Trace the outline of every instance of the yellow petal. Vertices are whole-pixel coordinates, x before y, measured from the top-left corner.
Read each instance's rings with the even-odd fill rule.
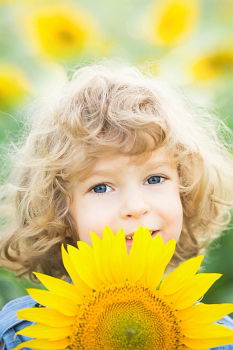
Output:
[[[192,350],[194,349],[187,346],[183,345],[185,346],[181,349],[184,350]],[[208,348],[201,348],[203,349],[198,349],[201,350],[211,350]]]
[[[197,256],[199,257],[192,258],[185,262],[180,265],[168,275],[167,276],[162,282],[160,287],[160,291],[165,295],[171,294],[174,293],[183,287],[184,283],[189,280],[189,278],[195,274],[199,268],[201,264],[204,257],[205,256]]]
[[[208,349],[218,347],[218,346],[229,345],[233,344],[233,336],[229,336],[231,337],[224,337],[216,338],[212,337],[209,339],[202,339],[204,338],[196,339],[186,338],[184,339],[184,343],[192,349],[197,349],[199,350],[204,348],[202,347],[207,347]]]
[[[39,340],[32,340],[22,343],[13,349],[14,350],[27,349],[25,348],[32,349],[57,350],[65,350],[70,343],[70,340],[66,339],[62,339],[62,340],[55,341]]]
[[[201,326],[202,324],[206,324],[215,322],[219,320],[226,315],[227,315],[233,312],[233,304],[205,304],[201,303],[190,307],[186,309],[180,310],[177,313],[178,318],[182,320],[185,325],[185,330],[186,328],[195,327],[196,324],[197,325]]]
[[[66,270],[73,282],[76,287],[79,291],[80,295],[84,295],[83,296],[88,294],[92,291],[91,290],[80,278],[75,267],[74,266],[69,255],[65,249],[63,245],[62,246],[62,258],[64,266]]]
[[[109,227],[105,227],[104,230],[102,239],[100,242],[100,256],[99,258],[101,266],[102,273],[104,277],[105,281],[107,281],[107,283],[113,283],[114,279],[114,275],[113,272],[112,274],[110,258],[111,260],[111,255],[115,253],[114,245],[115,241],[115,237],[113,233],[110,229]]]
[[[174,253],[176,245],[176,243],[174,240],[170,240],[167,244],[162,246],[162,250],[158,252],[156,249],[157,242],[154,240],[152,244],[152,248],[154,247],[153,258],[147,274],[147,283],[148,287],[152,288],[153,290],[156,289],[161,280],[164,273],[165,269],[172,257]],[[159,240],[159,236],[158,235],[155,239],[158,237],[158,241]]]
[[[94,259],[95,263],[96,271],[97,276],[102,283],[107,284],[108,282],[108,278],[104,272],[103,268],[102,267],[102,243],[100,237],[98,236],[93,232],[90,233],[91,236],[93,249]]]
[[[76,270],[73,265],[70,259],[69,255],[65,249],[63,245],[62,246],[62,258],[64,266],[67,272],[72,280],[74,284],[74,285],[78,286],[80,284],[80,280],[78,275],[77,274]]]
[[[133,243],[130,252],[129,256],[128,269],[128,274],[129,274],[128,278],[130,282],[135,282],[139,280],[143,275],[145,270],[146,264],[146,255],[148,250],[149,244],[152,240],[151,235],[148,229],[145,229],[141,227],[139,227],[135,233],[133,239]]]
[[[77,242],[78,250],[79,252],[83,254],[87,254],[88,255],[92,253],[92,249],[90,245],[87,243],[83,241],[79,241]]]
[[[167,300],[174,304],[176,309],[178,310],[189,307],[202,297],[215,281],[221,277],[221,274],[207,273],[202,273],[204,274],[199,274],[195,275],[189,279],[183,287],[182,289],[181,289],[177,292],[168,296],[165,296],[166,300]]]
[[[74,317],[70,317],[59,312],[55,310],[46,308],[29,308],[27,309],[21,310],[17,312],[18,318],[32,322],[36,322],[45,324],[46,325],[56,327],[69,326],[73,324],[74,322]]]
[[[232,337],[232,341],[233,339],[233,330],[232,330],[221,325],[211,324],[207,325],[203,325],[200,327],[193,327],[184,331],[184,333],[187,337],[191,338],[200,339],[198,338],[206,339],[211,338],[215,338]]]
[[[111,255],[112,257],[112,263],[111,265],[115,283],[124,283],[127,277],[127,273],[128,257],[126,243],[125,238],[125,234],[123,230],[119,230],[116,235],[115,240],[115,253]]]
[[[72,263],[78,275],[83,282],[91,289],[97,290],[101,285],[101,283],[96,276],[96,270],[94,262],[94,257],[91,248],[88,252],[88,250],[80,250],[80,251],[76,248],[72,246],[68,245],[68,253]]]
[[[147,255],[147,264],[145,272],[143,276],[143,277],[145,280],[146,283],[151,272],[151,269],[155,270],[154,267],[159,265],[159,260],[160,261],[162,260],[162,256],[164,252],[164,249],[165,245],[160,235],[157,235],[151,242],[149,245]],[[157,263],[158,265],[154,265]]]
[[[49,327],[46,325],[37,324],[37,325],[30,326],[23,329],[15,333],[25,336],[33,338],[43,339],[56,340],[62,340],[66,338],[72,334],[72,327],[58,327],[60,328],[54,327]]]
[[[149,287],[153,288],[155,286],[155,282],[154,280],[156,274],[156,279],[160,281],[160,277],[157,277],[158,267],[162,268],[161,267],[161,262],[164,249],[165,246],[161,236],[157,235],[151,242],[148,248],[147,255],[147,262],[145,270],[145,272],[142,277],[142,282],[146,284]],[[153,277],[153,279],[151,282],[151,277]]]
[[[35,300],[39,303],[44,306],[50,307],[68,316],[74,316],[77,314],[78,310],[77,306],[75,303],[68,299],[64,297],[58,296],[55,294],[45,290],[39,290],[31,288],[27,290],[29,295]]]
[[[118,234],[114,234],[109,227],[105,227],[103,234],[102,240],[93,232],[91,232],[92,243],[93,247],[93,253],[94,261],[92,260],[92,264],[95,269],[96,270],[91,273],[95,275],[95,280],[101,282],[98,287],[99,289],[101,285],[106,284],[116,283],[120,280],[125,280],[126,272],[126,263],[127,254],[124,236],[125,238],[124,232],[120,230]],[[120,268],[119,264],[123,264],[124,268],[123,272]]]
[[[40,281],[43,285],[53,293],[57,295],[63,296],[73,301],[75,300],[76,303],[80,303],[84,300],[83,299],[79,294],[78,289],[74,286],[64,281],[44,274],[38,273],[34,273],[35,275]]]
[[[118,283],[126,279],[127,257],[127,253],[125,241],[125,235],[122,229],[115,234],[106,226],[103,236],[102,241],[93,231],[91,234],[94,254],[94,258],[96,267],[97,274],[100,280],[105,284]]]

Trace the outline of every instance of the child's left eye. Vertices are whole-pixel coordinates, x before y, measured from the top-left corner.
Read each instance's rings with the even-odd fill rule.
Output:
[[[107,186],[109,185],[102,183],[104,184],[99,184],[95,186],[91,189],[91,192],[98,194],[100,194],[108,192],[111,190],[110,186]]]
[[[161,183],[165,181],[165,177],[161,176],[152,176],[148,178],[146,182],[148,182],[150,184],[156,184]]]

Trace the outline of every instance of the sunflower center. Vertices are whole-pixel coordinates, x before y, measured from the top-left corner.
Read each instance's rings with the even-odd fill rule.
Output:
[[[127,285],[112,287],[92,294],[80,308],[80,312],[73,329],[73,333],[71,339],[70,349],[86,349],[121,350],[130,349],[139,350],[160,349],[179,350],[183,349],[182,336],[178,320],[176,316],[176,311],[161,298],[158,291],[153,291],[138,285]]]
[[[75,40],[75,38],[73,34],[67,30],[63,29],[61,29],[55,34],[57,34],[57,38],[62,42],[68,44],[73,43]]]

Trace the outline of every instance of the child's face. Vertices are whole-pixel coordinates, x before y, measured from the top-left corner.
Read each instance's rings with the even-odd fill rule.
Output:
[[[73,192],[74,198],[70,211],[77,225],[80,240],[85,241],[91,245],[90,230],[101,236],[105,226],[110,227],[115,233],[122,227],[127,234],[133,233],[139,226],[147,227],[152,231],[153,236],[160,233],[166,243],[170,239],[178,240],[181,233],[183,220],[183,212],[178,188],[179,180],[175,164],[164,149],[160,149],[153,152],[151,158],[140,164],[135,164],[130,156],[118,155],[98,160],[86,179],[76,184]],[[128,249],[132,245],[132,240],[126,238]]]

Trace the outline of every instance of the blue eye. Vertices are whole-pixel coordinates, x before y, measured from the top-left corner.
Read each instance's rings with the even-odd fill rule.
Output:
[[[99,184],[92,188],[92,192],[99,193],[103,193],[107,192],[107,185],[103,184]]]
[[[157,184],[162,182],[165,181],[165,178],[161,176],[151,176],[151,177],[147,179],[149,180],[147,180],[149,184]]]

